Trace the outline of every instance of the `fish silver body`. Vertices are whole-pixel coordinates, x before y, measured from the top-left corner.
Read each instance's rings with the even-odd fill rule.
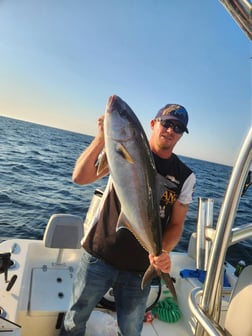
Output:
[[[158,257],[162,252],[162,242],[161,225],[159,213],[159,207],[160,195],[162,188],[159,176],[156,170],[155,164],[148,140],[141,124],[131,108],[119,97],[115,95],[109,98],[107,103],[104,122],[105,151],[108,166],[113,185],[121,205],[121,212],[118,219],[117,230],[126,227],[135,237],[148,253]],[[142,283],[143,288],[157,273],[154,267],[150,265],[146,271]],[[176,293],[171,279],[168,273],[164,278],[167,285],[176,299]]]
[[[125,226],[129,229],[144,248],[150,253],[154,255],[159,255],[162,249],[161,242],[161,226],[160,222],[158,198],[156,184],[157,175],[155,165],[146,135],[139,121],[129,106],[121,99],[117,96],[111,96],[107,104],[104,123],[105,145],[105,149],[110,173],[114,187],[121,204],[121,213],[119,217],[117,229]]]

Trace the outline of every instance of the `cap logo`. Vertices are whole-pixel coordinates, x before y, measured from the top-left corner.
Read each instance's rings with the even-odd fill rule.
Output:
[[[161,108],[156,115],[155,119],[157,120],[161,118],[162,119],[168,119],[175,120],[181,123],[181,127],[182,126],[184,131],[188,133],[187,125],[188,121],[188,114],[186,110],[182,105],[176,104],[168,104]]]
[[[173,104],[169,106],[162,111],[162,115],[164,116],[168,115],[172,112],[181,108],[181,106],[179,105]]]

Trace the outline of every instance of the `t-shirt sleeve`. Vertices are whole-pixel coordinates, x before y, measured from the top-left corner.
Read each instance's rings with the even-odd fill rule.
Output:
[[[178,198],[177,200],[181,202],[183,204],[189,204],[192,202],[193,194],[196,182],[196,177],[194,173],[191,173],[185,181],[182,188]]]

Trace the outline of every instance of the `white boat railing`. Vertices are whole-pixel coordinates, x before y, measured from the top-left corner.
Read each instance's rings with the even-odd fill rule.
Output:
[[[210,229],[204,232],[205,238],[211,240],[211,248],[207,268],[206,277],[203,289],[199,288],[195,288],[191,293],[189,297],[189,302],[190,308],[195,317],[198,322],[195,333],[196,336],[202,336],[206,335],[215,336],[220,336],[225,335],[225,331],[221,328],[219,323],[222,292],[222,286],[224,274],[224,265],[226,254],[228,247],[242,240],[252,237],[252,222],[237,228],[232,228],[239,203],[248,176],[250,172],[250,167],[252,163],[252,127],[251,127],[243,144],[232,172],[221,209],[219,215],[216,227],[216,230]],[[252,39],[252,0],[220,0],[220,1],[242,29],[251,41]]]
[[[252,234],[252,223],[248,223],[232,229],[232,236],[231,241],[229,245],[230,246],[238,243],[243,240],[245,240],[251,238]]]
[[[203,292],[202,288],[194,288],[191,292],[190,294],[189,301],[190,308],[194,316],[195,316],[201,327],[202,328],[197,328],[197,329],[196,333],[203,332],[207,332],[207,335],[216,336],[226,336],[224,332],[220,326],[212,321],[202,310],[198,304],[198,303],[202,296]]]
[[[222,285],[225,258],[228,247],[244,239],[252,237],[252,224],[247,224],[240,227],[232,229],[235,217],[244,185],[252,163],[252,126],[243,144],[232,172],[216,226],[216,230],[211,249],[209,258],[205,283],[202,291],[195,289],[191,294],[189,299],[191,308],[193,313],[197,313],[196,317],[199,323],[195,334],[196,336],[211,335],[222,335],[217,327],[219,323],[219,308],[216,315],[216,307],[220,307],[221,303],[221,297]],[[209,323],[213,326],[212,331],[209,330]],[[199,296],[201,296],[200,303],[198,303]]]
[[[252,40],[252,5],[251,0],[220,0],[220,1],[231,15],[232,15],[235,20],[251,40]]]
[[[210,198],[206,198],[198,197],[198,213],[196,243],[196,269],[202,270],[206,271],[207,267],[211,245],[213,238],[212,238],[215,234],[215,229],[213,229],[213,208],[214,200]]]

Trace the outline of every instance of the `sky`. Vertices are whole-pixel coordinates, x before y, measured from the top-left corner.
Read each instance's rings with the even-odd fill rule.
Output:
[[[175,148],[176,154],[224,164],[233,165],[238,154],[242,143],[252,123],[251,85],[252,71],[252,53],[251,42],[218,0],[39,0],[0,0],[0,115],[51,126],[90,135],[96,135],[98,117],[104,113],[107,100],[113,94],[118,95],[130,105],[142,124],[148,137],[150,133],[150,121],[161,107],[169,103],[177,103],[185,106],[189,114],[189,134],[185,134]]]

